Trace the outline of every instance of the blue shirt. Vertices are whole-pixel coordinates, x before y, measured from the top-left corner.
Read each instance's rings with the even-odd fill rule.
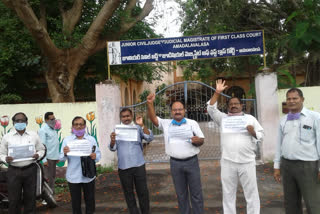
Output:
[[[46,146],[47,151],[46,156],[42,161],[47,163],[47,159],[52,160],[59,160],[59,141],[57,131],[53,129],[50,127],[45,123],[38,132],[38,134],[42,143]]]
[[[151,130],[149,130],[150,134],[149,135],[145,134],[139,125],[135,125],[138,129],[138,141],[128,141],[116,140],[116,142],[112,149],[109,143],[109,148],[112,152],[117,150],[118,160],[118,168],[123,170],[129,168],[142,166],[145,162],[143,155],[143,150],[142,139],[144,139],[148,142],[152,141],[154,137],[153,138],[153,134]]]
[[[69,144],[67,143],[78,139],[77,138],[74,134],[65,138],[64,138],[60,153],[60,160],[63,161],[68,160],[68,164],[66,174],[66,178],[69,183],[88,183],[95,179],[95,177],[93,178],[84,177],[82,173],[81,162],[80,157],[74,156],[65,156],[63,152],[63,148]],[[101,156],[100,150],[94,137],[91,136],[87,134],[86,133],[82,139],[87,140],[91,143],[91,147],[96,146],[96,151],[95,149],[96,156],[96,160],[94,161],[98,162],[100,160]]]
[[[274,161],[274,168],[279,170],[281,157],[291,160],[315,161],[320,159],[320,114],[317,112],[311,111],[305,108],[303,108],[301,112],[300,118],[296,120],[287,120],[287,115],[281,118],[280,122],[278,143],[276,149],[276,153]]]

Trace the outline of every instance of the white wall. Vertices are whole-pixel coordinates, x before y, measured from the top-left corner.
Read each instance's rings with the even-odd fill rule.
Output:
[[[311,87],[302,87],[298,88],[301,89],[303,93],[305,99],[304,102],[304,107],[314,111],[320,112],[320,87],[318,86],[315,86]],[[283,116],[282,109],[282,102],[285,102],[286,100],[286,92],[289,90],[287,89],[282,89],[278,90],[278,100],[280,116]]]
[[[10,119],[9,125],[8,125],[7,129],[12,127],[12,121],[11,119],[14,114],[18,112],[23,112],[27,115],[28,119],[28,123],[27,130],[39,131],[39,126],[34,119],[39,116],[44,117],[45,113],[49,111],[54,112],[56,118],[61,120],[62,127],[61,129],[62,137],[66,137],[66,136],[70,135],[71,131],[72,123],[71,125],[72,119],[76,116],[80,116],[86,119],[86,114],[92,111],[96,113],[96,107],[96,102],[82,102],[78,103],[48,103],[26,104],[12,104],[0,105],[0,112],[1,112],[0,116],[8,115]],[[93,120],[93,124],[97,124],[97,119]],[[88,128],[90,125],[89,121],[87,121]],[[98,117],[97,113],[96,118]]]

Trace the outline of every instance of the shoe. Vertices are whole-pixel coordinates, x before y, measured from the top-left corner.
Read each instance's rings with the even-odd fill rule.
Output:
[[[42,205],[47,205],[47,203],[44,199],[42,202]]]

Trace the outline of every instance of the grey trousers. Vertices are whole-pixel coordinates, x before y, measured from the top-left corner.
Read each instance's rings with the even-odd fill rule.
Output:
[[[308,214],[320,214],[320,184],[318,180],[318,165],[317,161],[309,161],[289,160],[282,158],[281,161],[281,167],[282,179],[284,191],[284,198],[286,214],[303,214],[302,203],[302,196],[305,203],[307,210]]]
[[[56,162],[57,164],[56,160],[51,160],[47,159],[48,165],[49,166],[44,166],[44,172],[45,176],[49,181],[49,185],[53,192],[54,194],[55,192],[55,185],[56,169]]]
[[[193,214],[203,214],[204,207],[202,191],[200,175],[200,170],[197,156],[195,156],[190,159],[186,160],[179,160],[170,158],[170,163],[171,173],[177,196],[178,200],[179,209],[181,214],[191,214],[191,208]],[[189,196],[190,194],[190,197],[192,208],[190,207]]]

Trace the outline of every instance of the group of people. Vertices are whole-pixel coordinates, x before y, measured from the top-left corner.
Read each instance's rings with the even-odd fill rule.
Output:
[[[20,213],[23,198],[24,213],[35,213],[35,203],[36,169],[33,163],[43,158],[46,149],[46,156],[43,160],[50,186],[54,191],[55,172],[56,162],[68,160],[68,165],[66,175],[71,195],[73,213],[77,214],[81,213],[81,192],[83,190],[87,214],[94,213],[95,209],[95,176],[86,178],[81,168],[81,157],[69,155],[71,142],[77,141],[86,142],[92,149],[92,153],[88,156],[95,161],[100,161],[101,155],[96,140],[85,132],[86,128],[86,122],[84,118],[76,116],[72,121],[72,135],[65,138],[59,153],[59,143],[56,131],[54,131],[55,117],[53,113],[49,112],[45,114],[46,124],[36,133],[25,130],[29,119],[24,113],[20,112],[11,117],[16,130],[10,132],[3,137],[0,147],[0,159],[8,163],[9,213]],[[289,111],[280,121],[279,130],[279,136],[274,163],[274,177],[277,182],[282,182],[284,189],[284,206],[287,214],[303,214],[302,197],[305,203],[308,214],[320,214],[320,114],[303,107],[304,98],[301,89],[293,88],[286,93],[286,100]],[[228,87],[223,80],[217,79],[215,92],[208,102],[207,110],[210,116],[220,127],[221,157],[221,177],[223,200],[223,210],[225,214],[236,214],[236,196],[238,181],[242,186],[247,204],[247,214],[260,214],[260,202],[256,176],[255,155],[257,144],[263,140],[264,130],[255,117],[243,112],[241,99],[236,97],[229,98],[227,102],[228,112],[224,113],[218,109],[217,102],[221,93]],[[147,98],[147,110],[148,116],[152,123],[162,131],[165,143],[165,151],[170,157],[170,168],[179,206],[180,214],[204,214],[204,206],[198,157],[200,146],[204,144],[205,138],[198,123],[194,120],[185,117],[185,107],[182,101],[174,101],[171,105],[171,119],[164,119],[157,116],[154,107],[155,94],[149,94]],[[152,131],[145,126],[142,117],[137,116],[134,123],[134,113],[128,108],[123,108],[120,112],[121,125],[137,131],[134,140],[120,137],[116,129],[110,135],[109,150],[117,151],[118,161],[118,173],[128,208],[129,214],[150,214],[150,205],[145,163],[143,155],[143,141],[150,142],[154,137]],[[34,153],[31,159],[18,161],[10,155],[9,149],[13,146],[26,144],[33,145]],[[139,209],[136,202],[134,190],[136,190],[139,202]]]
[[[304,98],[301,89],[293,88],[287,91],[286,98],[289,113],[281,119],[274,163],[274,177],[277,182],[282,181],[284,189],[284,203],[286,214],[303,214],[302,197],[305,203],[308,214],[320,214],[320,114],[303,107]],[[228,87],[223,79],[217,79],[215,92],[208,102],[207,109],[210,116],[220,128],[221,158],[220,162],[221,168],[221,177],[223,200],[223,210],[225,214],[236,214],[236,194],[239,181],[242,187],[247,204],[247,214],[260,214],[260,202],[256,174],[256,154],[257,144],[263,140],[264,130],[255,117],[243,112],[243,105],[240,98],[232,97],[227,100],[227,113],[220,112],[216,104],[221,93]],[[165,151],[170,157],[170,164],[171,174],[178,201],[180,214],[199,214],[204,213],[204,208],[199,165],[197,156],[205,139],[198,123],[185,117],[185,107],[182,101],[174,101],[171,105],[171,119],[164,119],[156,116],[154,106],[155,94],[150,94],[147,98],[147,110],[148,116],[152,123],[163,132],[165,144]],[[139,134],[138,140],[133,143],[117,140],[115,131],[110,136],[110,150],[118,152],[119,175],[130,214],[140,213],[135,200],[134,191],[135,186],[139,201],[141,214],[150,214],[145,164],[143,153],[142,138],[149,142],[154,138],[151,129],[146,129],[140,116],[135,125],[132,121],[134,115],[130,109],[124,108],[120,114],[122,124],[138,126]],[[280,175],[280,165],[282,170]]]
[[[100,150],[94,137],[86,134],[86,120],[80,116],[76,116],[72,121],[72,135],[64,138],[61,151],[59,151],[59,141],[57,133],[54,129],[56,121],[53,111],[45,113],[45,123],[37,133],[32,131],[27,131],[28,118],[24,112],[18,112],[12,118],[14,129],[2,137],[0,148],[0,160],[4,162],[8,163],[7,182],[8,187],[9,211],[10,214],[16,214],[20,213],[23,206],[23,213],[36,213],[36,201],[37,169],[35,162],[42,160],[44,166],[45,176],[49,181],[49,185],[54,193],[54,189],[56,170],[56,162],[68,160],[68,165],[66,175],[71,196],[73,213],[81,214],[81,199],[83,190],[86,206],[86,214],[92,214],[95,210],[95,177],[86,177],[83,173],[81,165],[81,156],[68,156],[70,151],[68,143],[81,140],[81,142],[87,144],[92,148],[92,153],[88,157],[95,161],[99,161],[101,156]],[[31,156],[22,158],[23,154],[31,154]]]

